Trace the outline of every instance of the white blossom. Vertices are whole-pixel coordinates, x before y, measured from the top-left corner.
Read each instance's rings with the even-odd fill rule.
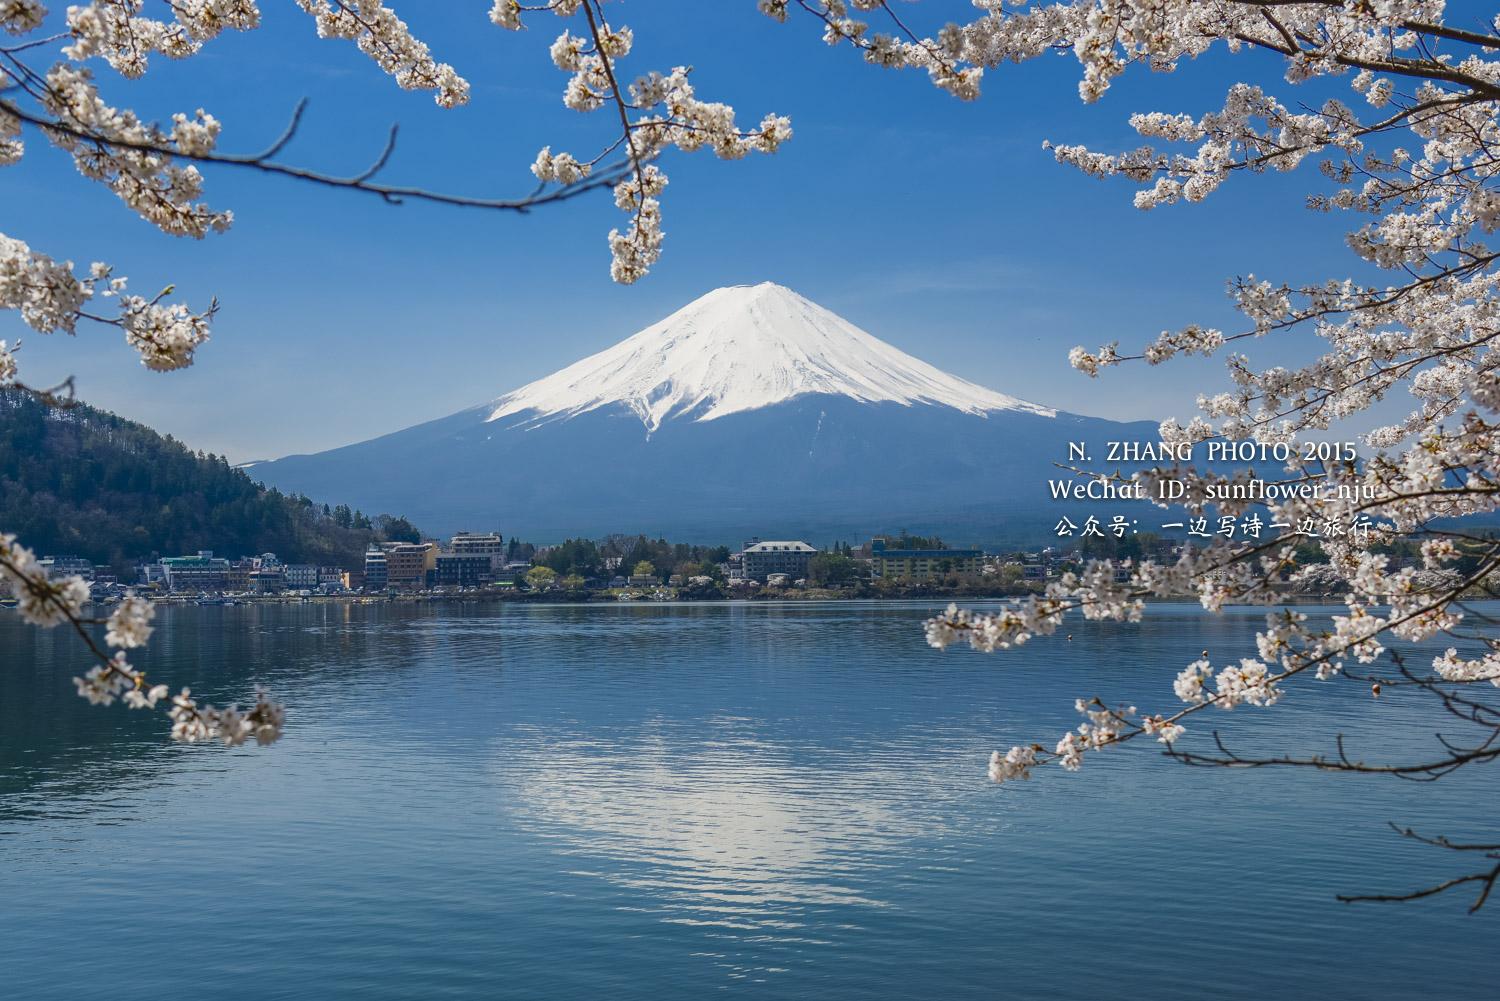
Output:
[[[1067,732],[1056,744],[1054,751],[1058,764],[1067,771],[1077,771],[1082,767],[1083,755],[1085,749],[1083,744],[1074,732]]]
[[[450,108],[468,103],[471,86],[450,65],[435,61],[428,46],[414,36],[407,25],[381,0],[297,0],[298,6],[314,17],[319,37],[350,39],[402,88],[412,90],[433,90],[435,102],[441,107]]]
[[[1242,658],[1239,664],[1223,668],[1215,678],[1214,704],[1220,708],[1228,710],[1242,704],[1270,706],[1280,699],[1281,692],[1266,665],[1256,659]]]
[[[1158,715],[1144,718],[1141,723],[1142,730],[1145,734],[1156,736],[1159,742],[1168,745],[1173,744],[1185,731],[1184,727]]]
[[[79,311],[92,294],[91,284],[74,276],[71,261],[59,263],[44,254],[33,252],[27,244],[0,234],[0,308],[17,310],[25,323],[42,333],[61,332],[72,333],[75,329]]]
[[[264,691],[257,690],[256,704],[247,711],[241,712],[237,705],[221,709],[196,703],[189,689],[185,688],[178,695],[172,696],[168,713],[173,722],[172,738],[185,743],[221,742],[227,746],[239,746],[252,739],[259,745],[269,745],[280,738],[284,724],[284,708],[270,700]]]
[[[1208,660],[1199,660],[1190,664],[1179,673],[1174,683],[1174,691],[1178,698],[1185,702],[1195,704],[1205,702],[1208,696],[1205,686],[1206,681],[1212,677],[1212,670]]]
[[[153,630],[151,623],[155,615],[154,606],[148,601],[137,596],[130,590],[113,611],[108,620],[105,641],[112,647],[133,648],[145,646]]]
[[[1013,780],[1029,780],[1031,768],[1037,763],[1035,748],[1018,746],[1010,748],[1003,756],[998,750],[992,753],[989,765],[989,778],[997,783]]]
[[[47,13],[45,6],[38,0],[0,0],[0,27],[12,35],[24,35],[40,27]]]
[[[122,699],[131,709],[154,709],[159,701],[166,698],[169,693],[169,687],[163,683],[147,688],[130,688],[124,692]]]
[[[1470,659],[1461,657],[1455,648],[1449,647],[1444,654],[1433,659],[1433,668],[1444,680],[1452,682],[1473,682],[1489,680],[1495,686],[1500,687],[1500,651],[1492,650],[1480,657]]]
[[[522,27],[521,14],[521,7],[518,0],[495,0],[490,12],[490,20],[498,26],[507,30],[518,30]]]
[[[29,622],[46,628],[80,618],[83,604],[89,599],[88,585],[80,576],[72,575],[53,579],[37,561],[33,552],[17,543],[14,535],[0,534],[0,582],[9,586],[17,601],[17,611]]]

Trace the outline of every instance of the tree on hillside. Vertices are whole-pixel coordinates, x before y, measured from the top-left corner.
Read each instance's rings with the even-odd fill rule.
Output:
[[[0,522],[21,534],[33,548],[44,553],[76,555],[113,568],[122,577],[142,560],[212,549],[230,556],[273,551],[291,562],[347,566],[357,565],[375,533],[343,524],[306,499],[264,489],[216,455],[193,452],[143,426],[84,405],[57,409],[13,388],[0,390]]]
[[[374,529],[383,540],[395,542],[417,543],[421,541],[421,533],[409,520],[400,516],[380,515],[374,521]]]
[[[1497,111],[1500,107],[1500,27],[1486,22],[1448,24],[1439,0],[1070,0],[1042,6],[979,0],[966,23],[938,24],[954,8],[928,5],[870,0],[756,0],[769,17],[811,23],[829,43],[881,68],[919,70],[956,99],[977,99],[986,70],[1056,52],[1071,52],[1082,66],[1081,98],[1096,102],[1133,66],[1163,70],[1212,51],[1234,56],[1250,81],[1233,84],[1219,107],[1131,115],[1143,146],[1117,155],[1063,142],[1049,147],[1058,161],[1092,176],[1136,183],[1135,205],[1148,210],[1202,201],[1227,182],[1318,163],[1309,207],[1350,217],[1348,270],[1298,285],[1248,274],[1229,283],[1243,325],[1229,332],[1195,324],[1167,331],[1137,349],[1075,347],[1069,359],[1089,377],[1124,363],[1162,364],[1179,355],[1225,355],[1229,384],[1202,397],[1202,415],[1161,425],[1169,443],[1230,439],[1291,446],[1284,478],[1328,486],[1323,496],[1271,508],[1287,526],[1319,526],[1319,555],[1347,581],[1347,610],[1323,630],[1289,607],[1270,614],[1253,656],[1183,665],[1169,701],[1151,713],[1080,700],[1081,724],[1054,742],[1018,745],[990,761],[997,782],[1026,777],[1044,764],[1074,771],[1093,754],[1133,740],[1156,739],[1170,755],[1196,764],[1300,766],[1428,779],[1500,757],[1500,706],[1482,695],[1500,676],[1500,642],[1463,596],[1493,591],[1500,541],[1469,528],[1500,504],[1500,354],[1495,348],[1500,252],[1487,246],[1500,219]],[[0,25],[19,40],[0,50],[0,166],[22,158],[24,136],[55,145],[163,233],[200,238],[229,228],[231,215],[202,201],[202,168],[235,167],[381,197],[522,212],[607,186],[628,223],[608,236],[614,278],[633,283],[659,259],[666,154],[706,149],[728,159],[775,150],[792,132],[775,114],[741,129],[731,108],[698,99],[685,68],[625,77],[632,32],[607,20],[604,0],[553,0],[524,9],[518,0],[495,0],[489,18],[512,31],[550,11],[567,22],[551,49],[570,109],[603,112],[611,131],[592,155],[542,149],[530,169],[541,187],[518,199],[460,196],[384,183],[389,143],[366,170],[343,177],[291,164],[282,155],[301,124],[298,108],[283,137],[259,154],[219,152],[220,122],[204,110],[156,126],[111,103],[87,62],[98,58],[123,77],[138,78],[157,57],[189,58],[222,32],[257,28],[256,0],[162,3],[147,17],[145,0],[92,0],[49,22],[40,0],[0,3]],[[1172,563],[1143,559],[1120,581],[1110,564],[1094,559],[1035,596],[995,614],[951,610],[927,623],[929,641],[998,651],[1057,631],[1069,615],[1116,621],[1139,619],[1146,596],[1195,592],[1210,611],[1229,601],[1278,603],[1277,580],[1300,571],[1297,536],[1278,534],[1252,540],[1220,538]],[[1182,748],[1188,725],[1219,708],[1275,705],[1288,689],[1318,680],[1409,687],[1467,736],[1445,735],[1426,758],[1367,762],[1353,755],[1252,757]],[[207,338],[215,308],[138,295],[104,262],[82,271],[18,240],[0,235],[0,301],[39,333],[72,332],[81,320],[116,326],[152,370],[182,368]],[[124,658],[149,635],[149,605],[125,605],[111,617],[106,649],[92,644],[78,580],[48,581],[24,546],[4,535],[0,567],[32,622],[75,625],[99,663],[78,686],[91,701],[154,704],[165,696]],[[298,0],[323,35],[353,42],[402,87],[429,91],[444,109],[469,101],[469,86],[378,0]],[[263,696],[249,716],[197,706],[185,695],[171,703],[178,738],[275,739],[282,710]],[[1321,450],[1308,438],[1402,390],[1416,397],[1410,413],[1365,437],[1366,455]],[[1187,483],[1191,509],[1238,516],[1245,506],[1208,498],[1225,476],[1166,466],[1134,475],[1149,488],[1168,478]],[[1420,542],[1423,570],[1458,569],[1458,581],[1436,587],[1380,550],[1400,537]],[[1487,867],[1421,893],[1472,884],[1481,904],[1500,877],[1495,845],[1472,847]],[[1389,643],[1445,637],[1452,646],[1423,665],[1393,659]],[[668,567],[690,557],[649,544],[627,555]],[[0,383],[21,386],[14,347],[0,345]],[[1302,331],[1323,342],[1315,358],[1281,347]],[[1309,84],[1308,107],[1276,96],[1286,86]],[[67,385],[28,390],[53,403],[67,399]],[[1253,343],[1270,357],[1254,363],[1245,353]]]

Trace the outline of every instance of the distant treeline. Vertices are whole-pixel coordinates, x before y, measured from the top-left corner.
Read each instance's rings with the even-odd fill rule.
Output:
[[[63,408],[49,407],[20,391],[0,389],[0,531],[12,533],[40,555],[76,555],[122,570],[140,559],[210,550],[228,558],[271,551],[288,562],[361,567],[364,549],[374,539],[417,541],[419,533],[405,518],[371,517],[343,506],[335,509],[260,486],[220,456],[192,451],[169,436],[83,404]]]
[[[589,539],[569,539],[534,561],[551,569],[561,576],[576,576],[587,580],[610,575],[605,572],[605,561],[617,557],[619,569],[612,572],[629,575],[642,563],[651,565],[651,574],[717,575],[717,565],[729,559],[730,552],[727,546],[710,547],[680,543],[670,543],[663,539],[652,540],[644,535],[611,535],[597,542]]]

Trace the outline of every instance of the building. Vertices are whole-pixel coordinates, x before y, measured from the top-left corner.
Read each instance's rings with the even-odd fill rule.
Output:
[[[37,561],[37,565],[46,570],[49,580],[76,575],[91,582],[95,576],[95,566],[89,559],[73,556],[47,556]]]
[[[498,533],[480,533],[458,532],[451,538],[449,547],[446,551],[456,556],[486,556],[490,562],[488,582],[495,580],[502,576],[507,564],[507,551],[504,537]]]
[[[488,584],[495,579],[491,553],[465,553],[453,552],[436,554],[433,579],[435,586],[450,587],[472,587]]]
[[[228,569],[226,577],[226,590],[233,592],[247,592],[250,588],[249,576],[256,568],[251,560],[241,559],[233,562]]]
[[[382,591],[388,586],[388,568],[386,552],[381,548],[372,546],[366,551],[363,575],[363,589],[370,591]]]
[[[172,591],[226,591],[230,564],[228,560],[214,557],[212,551],[201,551],[194,557],[168,557],[160,560],[166,585]]]
[[[316,565],[298,564],[288,564],[281,569],[287,587],[296,590],[306,589],[310,590],[316,588],[319,583],[319,569]]]
[[[889,549],[884,539],[876,539],[871,543],[872,576],[877,579],[904,578],[918,580],[951,575],[978,575],[983,569],[983,552],[976,549]]]
[[[287,581],[281,567],[263,567],[249,571],[247,590],[257,594],[278,594],[285,590]]]
[[[340,567],[320,566],[317,571],[317,583],[319,587],[345,587],[345,572]]]
[[[437,546],[432,543],[401,544],[387,545],[385,552],[386,574],[386,586],[395,588],[418,589],[425,588],[429,583],[429,572],[434,571],[436,566]],[[367,564],[367,578],[369,570]]]
[[[767,541],[751,540],[741,554],[741,572],[744,578],[757,580],[764,583],[771,574],[785,574],[790,579],[795,580],[807,577],[809,561],[819,551],[804,541]]]
[[[459,532],[450,539],[449,551],[456,555],[505,555],[504,537],[497,533],[479,533]]]

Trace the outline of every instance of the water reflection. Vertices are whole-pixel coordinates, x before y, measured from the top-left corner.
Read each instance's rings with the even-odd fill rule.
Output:
[[[627,748],[586,741],[534,746],[498,761],[497,782],[519,795],[519,820],[589,866],[584,870],[602,879],[645,890],[661,902],[662,920],[714,924],[744,930],[802,928],[799,909],[815,905],[887,907],[874,878],[884,857],[900,841],[934,833],[905,816],[888,777],[871,772],[829,780],[828,774],[793,765],[773,747],[733,739],[697,751],[660,738]]]
[[[1313,774],[1219,773],[1168,767],[1140,747],[1105,756],[1082,772],[996,790],[984,780],[983,759],[995,743],[1061,732],[1080,691],[1157,698],[1164,666],[1247,643],[1262,614],[1152,607],[1144,624],[1080,631],[1073,643],[1031,646],[1000,659],[923,648],[920,606],[503,607],[315,606],[166,609],[149,668],[221,700],[267,683],[294,708],[287,741],[266,750],[173,747],[148,715],[89,708],[71,693],[72,641],[0,617],[0,649],[13,654],[0,720],[0,995],[48,1001],[154,1001],[182,993],[180,963],[121,964],[117,950],[77,948],[128,931],[141,954],[185,956],[202,982],[226,982],[254,970],[257,995],[272,998],[575,997],[697,1001],[712,994],[850,1001],[887,997],[1072,999],[1146,981],[1162,999],[1201,998],[1205,983],[1161,978],[1187,955],[1212,971],[1216,997],[1275,997],[1287,982],[1316,997],[1419,996],[1429,969],[1444,970],[1444,1001],[1492,996],[1485,927],[1444,908],[1350,910],[1331,893],[1421,878],[1434,863],[1380,828],[1387,816],[1458,834],[1482,820],[1500,772],[1457,776],[1412,798],[1410,783],[1344,782]],[[1214,721],[1236,737],[1295,747],[1331,711],[1356,745],[1394,754],[1410,725],[1411,700],[1330,686],[1299,693],[1272,713],[1234,712]],[[1328,964],[1327,955],[1361,955],[1360,964]]]

